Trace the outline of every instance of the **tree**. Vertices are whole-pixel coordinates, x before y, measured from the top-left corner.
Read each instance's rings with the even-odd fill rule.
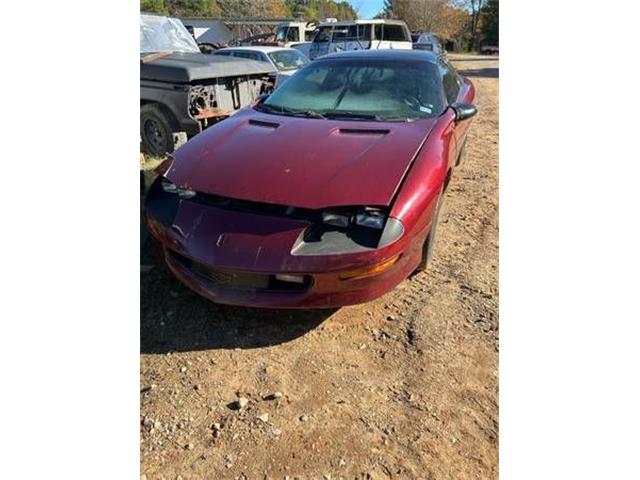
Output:
[[[457,4],[469,12],[470,16],[470,33],[469,50],[477,50],[479,46],[479,28],[480,12],[488,1],[486,0],[456,0]]]
[[[289,10],[286,5],[284,0],[217,0],[221,13],[221,17],[238,17],[261,18],[281,18],[289,15]]]
[[[319,21],[325,18],[336,18],[339,20],[348,20],[357,18],[357,13],[347,1],[343,0],[339,1],[331,0],[285,0],[285,4],[288,8],[291,16],[309,21]]]
[[[346,1],[341,1],[336,3],[338,9],[336,17],[341,20],[352,20],[357,19],[357,13],[351,5]]]
[[[457,7],[455,3],[450,0],[385,0],[382,11],[377,18],[395,18],[404,20],[412,31],[421,31],[434,33],[442,40],[453,43],[456,49],[460,48],[462,44],[469,41],[470,15],[465,9]]]
[[[140,11],[144,12],[155,13],[168,14],[169,12],[165,4],[164,0],[140,0]]]
[[[218,16],[220,13],[220,8],[216,0],[164,0],[171,15],[190,17],[201,17]]]
[[[239,17],[262,18],[281,18],[293,16],[310,21],[317,21],[329,17],[334,17],[342,20],[357,19],[357,13],[346,0],[203,0],[140,0],[140,10],[142,11],[188,17],[215,17],[222,18]]]
[[[374,18],[392,18],[393,16],[393,9],[392,0],[384,0],[382,11]]]
[[[480,13],[480,18],[482,37],[483,44],[499,46],[499,0],[488,0],[486,4]]]

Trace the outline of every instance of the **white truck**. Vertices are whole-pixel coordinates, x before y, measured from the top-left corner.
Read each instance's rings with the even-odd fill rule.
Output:
[[[296,49],[308,57],[311,44],[316,32],[316,24],[312,22],[289,21],[279,24],[275,33],[275,40],[274,45],[284,47],[290,47]]]
[[[359,20],[322,22],[318,27],[317,32],[311,45],[308,57],[312,60],[326,54],[341,51],[377,49],[412,49],[413,45],[410,32],[405,22],[400,20],[379,19]]]
[[[310,43],[313,39],[316,29],[316,24],[312,22],[301,22],[291,21],[279,24],[275,33],[275,40],[278,44],[278,46],[291,47],[303,43]]]

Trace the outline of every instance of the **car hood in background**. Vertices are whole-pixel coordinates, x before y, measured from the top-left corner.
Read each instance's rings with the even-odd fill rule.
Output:
[[[264,114],[248,108],[195,136],[174,153],[175,160],[167,174],[168,178],[177,184],[200,192],[238,199],[313,209],[335,206],[360,205],[382,206],[389,205],[412,160],[438,119],[425,119],[413,122],[384,122],[339,121]]]
[[[265,62],[260,62],[252,60],[226,57],[219,55],[211,55],[199,53],[182,53],[174,52],[169,55],[147,62],[143,61],[144,57],[151,54],[141,54],[140,73],[140,79],[177,83],[188,83],[199,80],[244,75],[276,73],[275,68]]]

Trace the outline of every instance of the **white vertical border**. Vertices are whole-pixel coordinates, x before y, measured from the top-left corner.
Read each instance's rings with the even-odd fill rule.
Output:
[[[635,82],[639,59],[637,33],[638,6],[630,2],[543,1],[539,2],[501,2],[500,136],[500,346],[500,443],[501,475],[503,479],[635,478],[640,474],[637,462],[639,418],[638,293],[640,194],[640,157],[636,145],[639,124]]]
[[[1,201],[2,343],[0,362],[2,367],[1,424],[2,475],[6,478],[77,478],[112,479],[139,478],[139,199],[138,150],[139,2],[126,0],[102,2],[56,0],[39,2],[4,2],[2,8],[1,100],[2,142],[0,188]]]

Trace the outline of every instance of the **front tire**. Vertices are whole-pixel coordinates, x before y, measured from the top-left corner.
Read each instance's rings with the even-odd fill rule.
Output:
[[[175,146],[173,136],[173,119],[170,112],[158,105],[152,104],[142,105],[140,112],[140,133],[143,149],[152,156],[163,156],[174,151]]]
[[[438,199],[431,227],[426,239],[423,245],[421,261],[415,271],[415,273],[425,271],[433,256],[436,238],[436,234],[440,211],[444,196],[444,192],[441,192]]]

